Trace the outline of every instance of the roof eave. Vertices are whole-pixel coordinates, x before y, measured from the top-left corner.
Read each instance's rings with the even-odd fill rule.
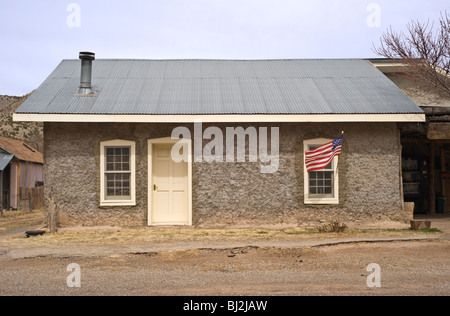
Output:
[[[110,114],[54,114],[16,113],[12,116],[14,121],[30,122],[81,123],[193,123],[197,122],[212,123],[265,123],[312,122],[322,123],[327,122],[410,122],[426,122],[425,113],[421,112],[416,113],[397,113],[375,114],[272,114],[232,114],[210,115],[198,115],[194,114],[188,115],[132,115]]]

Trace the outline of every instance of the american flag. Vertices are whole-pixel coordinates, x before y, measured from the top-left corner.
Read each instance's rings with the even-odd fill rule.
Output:
[[[305,161],[307,172],[318,171],[326,168],[333,160],[336,156],[340,156],[342,148],[343,136],[336,139],[313,150],[305,152]]]

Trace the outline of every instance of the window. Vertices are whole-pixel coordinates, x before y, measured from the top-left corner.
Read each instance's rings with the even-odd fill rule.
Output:
[[[304,170],[305,204],[339,204],[338,178],[338,173],[337,166],[339,157],[336,157],[325,169],[308,173],[305,165]],[[322,145],[332,141],[332,139],[314,139],[310,140],[304,141],[304,151],[312,150]]]
[[[101,205],[106,206],[121,205],[119,206],[130,205],[135,205],[135,143],[130,141],[116,140],[101,143],[100,161],[101,167]]]

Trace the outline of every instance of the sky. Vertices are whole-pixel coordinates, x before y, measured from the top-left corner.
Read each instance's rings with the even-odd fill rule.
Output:
[[[0,0],[0,95],[11,95],[20,96],[30,93],[42,83],[63,59],[77,59],[80,51],[94,51],[98,59],[118,58],[137,59],[257,59],[368,58],[379,57],[372,50],[384,32],[390,27],[401,32],[411,20],[428,21],[438,21],[441,12],[450,11],[450,2],[446,0],[411,1],[395,0],[188,0],[15,0]]]

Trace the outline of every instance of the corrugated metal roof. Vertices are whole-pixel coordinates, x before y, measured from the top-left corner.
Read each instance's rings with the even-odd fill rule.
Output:
[[[93,61],[92,83],[95,97],[77,96],[80,78],[81,62],[77,60],[63,60],[60,64],[44,82],[22,105],[15,113],[44,114],[139,114],[143,115],[222,114],[377,114],[422,113],[421,109],[412,101],[387,77],[365,60],[101,60]]]
[[[13,155],[9,155],[2,153],[0,153],[0,171],[2,171],[7,167],[10,162],[14,157]]]

